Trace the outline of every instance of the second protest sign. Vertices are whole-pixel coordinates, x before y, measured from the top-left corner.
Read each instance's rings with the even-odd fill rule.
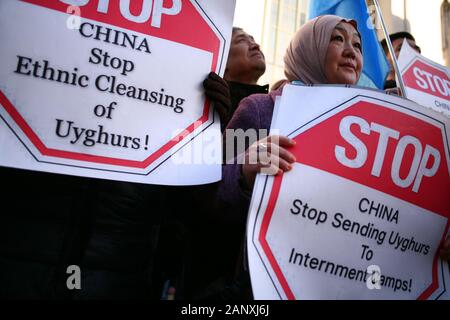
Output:
[[[248,230],[248,241],[252,282],[259,290],[254,290],[255,298],[308,299],[411,299],[436,298],[446,290],[438,256],[438,247],[447,234],[450,211],[448,196],[450,191],[448,118],[404,100],[373,91],[344,88],[287,86],[284,90],[274,127],[297,142],[291,151],[297,159],[291,171],[275,177],[259,176],[253,193]]]
[[[216,163],[210,160],[210,166],[202,166],[203,162],[190,163],[167,161],[187,143],[195,143],[214,130],[220,137],[219,122],[203,93],[201,83],[210,70],[220,73],[224,70],[225,56],[234,2],[225,5],[215,1],[178,0],[174,1],[142,1],[62,0],[56,1],[28,0],[24,1],[5,1],[0,4],[0,38],[4,44],[0,49],[0,135],[5,152],[0,154],[0,165],[42,171],[157,184],[191,184],[211,182],[220,179],[220,138],[209,147],[215,150]],[[219,12],[226,17],[220,20],[209,17],[214,12]]]

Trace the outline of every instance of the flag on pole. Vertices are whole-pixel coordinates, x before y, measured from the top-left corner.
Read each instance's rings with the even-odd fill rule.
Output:
[[[377,38],[376,31],[369,17],[367,6],[365,0],[311,0],[309,18],[311,19],[320,15],[329,14],[333,14],[357,21],[359,31],[362,38],[364,65],[358,85],[375,88],[383,89],[385,80],[390,68],[385,54]]]

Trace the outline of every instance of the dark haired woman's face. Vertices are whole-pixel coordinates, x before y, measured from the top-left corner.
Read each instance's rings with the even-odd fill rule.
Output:
[[[329,84],[348,84],[352,85],[357,83],[361,73],[363,63],[361,39],[356,29],[351,24],[344,22],[340,22],[333,31],[327,51],[325,62],[325,75]]]

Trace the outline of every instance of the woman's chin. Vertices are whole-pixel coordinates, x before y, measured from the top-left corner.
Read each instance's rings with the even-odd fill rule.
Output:
[[[354,75],[351,75],[347,76],[343,78],[341,83],[339,84],[350,85],[354,85],[358,82],[358,78]]]
[[[338,76],[334,77],[330,77],[328,83],[331,84],[350,85],[355,85],[358,81],[359,77],[353,72],[350,72],[346,73],[342,73]]]

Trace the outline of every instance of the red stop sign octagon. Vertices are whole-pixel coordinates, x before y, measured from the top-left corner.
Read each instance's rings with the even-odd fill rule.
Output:
[[[290,135],[297,143],[298,148],[292,150],[298,163],[320,170],[370,188],[438,214],[446,219],[448,228],[448,219],[450,215],[450,205],[448,198],[450,188],[449,157],[449,148],[446,131],[446,125],[419,112],[389,102],[363,96],[357,96],[347,102],[332,109],[313,121],[315,126],[299,128]],[[277,261],[268,239],[280,238],[280,234],[271,236],[270,228],[276,205],[285,195],[279,192],[283,181],[283,175],[279,175],[274,178],[271,188],[265,192],[269,192],[267,208],[257,214],[262,215],[260,228],[253,239],[256,248],[270,274],[274,274],[279,285],[288,299],[296,299],[282,267]],[[438,253],[434,257],[432,269],[432,282],[427,285],[427,289],[418,295],[418,299],[425,299],[438,289]],[[355,136],[361,143],[355,143]]]
[[[82,5],[80,12],[81,17],[155,37],[174,42],[205,51],[212,54],[211,72],[221,70],[225,42],[225,38],[199,5],[196,0],[164,1],[162,5],[169,6],[171,1],[175,7],[175,2],[179,4],[179,11],[174,14],[163,15],[165,11],[170,13],[169,8],[163,7],[158,9],[160,14],[158,19],[153,10],[149,20],[141,23],[127,19],[121,13],[122,2],[110,1],[90,0],[92,1],[81,1]],[[184,139],[188,135],[201,125],[211,120],[209,116],[210,112],[209,102],[205,101],[202,114],[190,124],[177,137],[168,137],[167,141],[141,161],[119,158],[114,158],[51,148],[46,145],[43,140],[32,128],[26,119],[14,105],[13,100],[9,100],[4,92],[0,91],[0,103],[23,134],[16,133],[16,137],[24,136],[31,142],[35,150],[26,149],[37,159],[41,156],[82,161],[95,164],[102,164],[118,166],[123,170],[129,169],[146,169]],[[27,0],[22,0],[29,4],[61,12],[70,15],[73,11],[67,1]],[[142,10],[143,1],[130,1],[128,10],[130,15],[136,18]],[[147,2],[156,5],[156,1]]]
[[[403,78],[406,86],[431,95],[444,99],[450,102],[450,76],[444,71],[435,67],[430,64],[423,61],[419,58],[415,58],[411,64],[403,74]]]

